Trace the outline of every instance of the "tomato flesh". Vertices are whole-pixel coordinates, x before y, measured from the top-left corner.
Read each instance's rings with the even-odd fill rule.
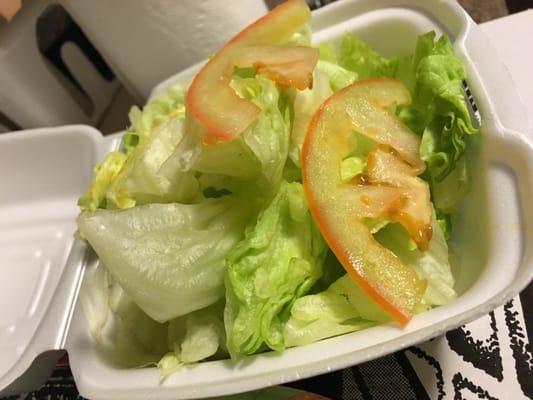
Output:
[[[253,67],[256,73],[263,75],[282,86],[289,87],[293,87],[302,90],[312,86],[313,78],[313,70],[318,60],[319,53],[318,49],[302,46],[259,46],[243,48],[242,54],[237,56],[233,62],[240,67]]]

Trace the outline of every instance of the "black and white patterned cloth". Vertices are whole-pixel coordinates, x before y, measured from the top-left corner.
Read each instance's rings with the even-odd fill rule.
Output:
[[[409,348],[403,351],[356,366],[318,377],[296,382],[290,386],[308,390],[335,399],[349,400],[408,399],[483,399],[516,400],[533,398],[533,354],[532,350],[533,324],[533,284],[530,284],[520,295],[484,317],[429,341]]]

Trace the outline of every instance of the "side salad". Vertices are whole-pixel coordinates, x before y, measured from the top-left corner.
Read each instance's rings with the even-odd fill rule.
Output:
[[[466,72],[447,37],[430,32],[420,36],[411,56],[385,58],[356,36],[347,32],[338,43],[311,45],[310,12],[304,0],[289,0],[238,34],[213,56],[191,81],[180,82],[142,108],[132,107],[129,116],[131,125],[123,137],[123,147],[95,166],[93,182],[79,201],[78,231],[100,258],[100,265],[83,286],[81,300],[98,352],[122,367],[159,366],[162,379],[187,363],[231,357],[234,361],[255,353],[301,345],[395,320],[405,325],[414,314],[451,302],[456,296],[448,251],[453,212],[469,188],[469,175],[466,149],[477,130],[471,118],[463,88]]]

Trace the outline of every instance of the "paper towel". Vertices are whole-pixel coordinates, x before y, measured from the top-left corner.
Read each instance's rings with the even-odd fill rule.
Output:
[[[181,70],[207,57],[215,51],[232,36],[253,21],[268,11],[264,0],[112,0],[61,0],[60,2],[72,16],[102,55],[128,90],[141,101],[145,100],[154,85]]]

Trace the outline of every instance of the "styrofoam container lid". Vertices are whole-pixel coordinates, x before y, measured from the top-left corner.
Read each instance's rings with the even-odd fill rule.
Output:
[[[66,348],[69,352],[71,367],[80,393],[85,397],[102,399],[195,398],[241,392],[320,374],[375,358],[440,334],[488,312],[518,293],[533,276],[533,235],[533,208],[527,204],[533,196],[533,145],[525,134],[531,128],[509,74],[477,27],[455,1],[346,0],[328,6],[313,14],[314,42],[339,39],[345,31],[354,32],[385,55],[403,55],[412,52],[418,35],[430,30],[448,34],[468,71],[468,83],[482,115],[481,139],[473,158],[473,186],[463,205],[462,218],[455,231],[451,245],[455,251],[454,272],[459,297],[453,302],[418,315],[404,329],[391,323],[277,353],[266,353],[249,357],[245,363],[236,365],[230,361],[213,361],[185,367],[159,385],[157,368],[122,370],[104,362],[95,352],[83,314],[76,299],[84,274],[97,264],[97,260],[82,241],[75,239],[76,200],[90,182],[93,164],[118,145],[119,137],[104,138],[94,129],[82,126],[43,129],[0,136],[0,391],[22,375],[38,355],[48,350]],[[191,77],[198,68],[197,64],[154,88],[152,99],[174,83]]]
[[[65,340],[83,271],[88,246],[75,238],[77,207],[77,198],[84,192],[91,181],[93,165],[103,157],[105,151],[116,144],[117,138],[103,138],[99,131],[87,126],[74,125],[55,128],[47,128],[0,134],[0,386],[0,391],[26,371],[39,355],[49,350],[64,348]],[[19,390],[30,389],[36,384],[29,383],[15,386]],[[45,357],[48,368],[54,366],[55,358]]]

